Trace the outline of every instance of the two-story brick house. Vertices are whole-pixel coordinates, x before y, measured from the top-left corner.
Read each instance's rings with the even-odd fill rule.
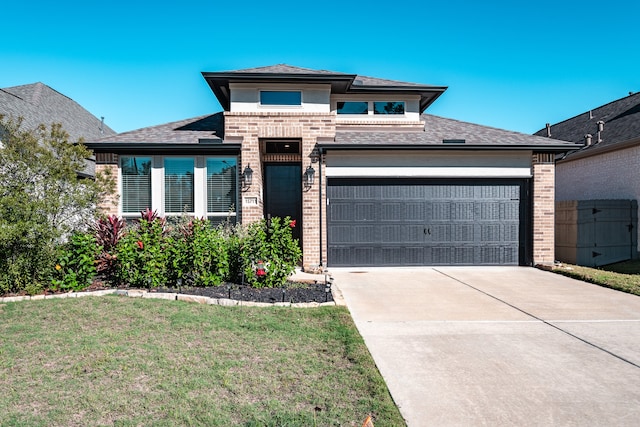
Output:
[[[111,168],[118,175],[120,198],[107,209],[122,216],[135,216],[148,206],[163,215],[191,214],[218,222],[226,218],[245,223],[271,216],[289,216],[296,220],[306,270],[329,266],[478,265],[526,265],[554,262],[554,158],[557,153],[577,148],[577,144],[502,130],[424,114],[424,110],[446,91],[446,87],[408,83],[334,72],[280,65],[234,71],[202,73],[225,112],[119,134],[90,143],[97,156],[97,168]]]

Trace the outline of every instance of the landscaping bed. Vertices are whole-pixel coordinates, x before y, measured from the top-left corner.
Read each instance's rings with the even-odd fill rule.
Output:
[[[277,303],[281,302],[298,303],[316,302],[321,303],[334,301],[330,289],[327,289],[323,283],[313,283],[287,282],[286,286],[274,288],[256,288],[246,285],[235,284],[227,283],[220,286],[200,287],[185,287],[177,288],[162,287],[153,289],[151,292],[164,292],[203,296],[214,298],[226,298],[241,301],[247,301],[267,303]]]

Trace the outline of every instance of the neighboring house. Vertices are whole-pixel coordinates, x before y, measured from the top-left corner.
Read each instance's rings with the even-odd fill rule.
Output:
[[[114,135],[87,144],[96,152],[97,168],[111,168],[118,177],[120,198],[115,206],[104,206],[112,213],[132,218],[148,207],[168,216],[185,213],[219,222],[231,217],[233,221],[245,223],[271,216],[289,216],[297,221],[296,232],[302,243],[305,270],[328,266],[474,265],[528,265],[554,262],[554,156],[580,146],[568,142],[528,135],[422,114],[447,88],[354,75],[282,65],[225,72],[204,72],[204,77],[223,108],[224,112]]]
[[[580,149],[569,152],[557,161],[556,170],[556,201],[610,200],[615,199],[640,201],[640,93],[631,93],[630,95],[553,125],[549,125],[535,134],[541,136],[547,136],[583,145]],[[640,230],[635,230],[639,238],[632,240],[640,242]]]
[[[43,124],[49,126],[54,123],[59,123],[69,135],[69,142],[76,142],[80,139],[93,140],[117,133],[111,129],[76,102],[46,85],[42,83],[24,85],[4,88],[0,88],[0,115],[13,120],[21,119],[23,128],[28,129],[34,129]],[[93,175],[94,161],[90,161],[86,170],[81,173],[84,175]]]

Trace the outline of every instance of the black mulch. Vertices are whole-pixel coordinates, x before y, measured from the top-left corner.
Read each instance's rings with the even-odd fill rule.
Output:
[[[327,289],[323,283],[297,283],[289,283],[286,287],[276,288],[253,288],[249,286],[236,284],[224,284],[220,286],[210,287],[202,287],[160,288],[153,289],[152,292],[167,292],[203,296],[214,298],[226,298],[243,301],[249,301],[270,303],[283,302],[297,303],[316,302],[320,303],[333,301],[332,293],[326,291]]]

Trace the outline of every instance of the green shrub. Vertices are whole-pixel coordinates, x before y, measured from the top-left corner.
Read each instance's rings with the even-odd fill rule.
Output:
[[[71,140],[60,124],[41,125],[34,129],[22,127],[22,120],[5,119],[0,113],[0,131],[2,142],[0,146],[0,293],[38,293],[51,283],[55,270],[58,246],[69,239],[74,232],[80,230],[95,217],[96,207],[101,197],[113,193],[115,182],[112,176],[97,174],[95,179],[78,179],[77,171],[85,170],[87,158],[92,154],[81,144]]]
[[[160,218],[154,218],[151,222],[143,218],[119,240],[116,249],[116,278],[122,284],[126,284],[134,287],[147,288],[165,285],[168,281],[167,270],[168,255],[166,250],[165,229],[165,220]]]
[[[199,286],[215,286],[221,284],[225,278],[229,276],[229,260],[227,248],[227,243],[220,228],[212,227],[208,221],[204,220],[195,220],[193,224],[193,238],[191,251],[193,259],[193,273],[195,284]]]
[[[297,224],[288,217],[283,219],[275,217],[269,221],[263,220],[248,225],[244,234],[240,236],[239,248],[240,256],[243,263],[244,281],[255,287],[275,287],[284,285],[287,279],[293,272],[302,255],[298,241],[292,237],[292,229]]]
[[[71,236],[70,241],[61,248],[58,258],[52,283],[51,289],[55,291],[79,291],[85,289],[90,286],[97,273],[96,263],[96,259],[101,250],[97,243],[95,235],[86,233],[76,233]]]
[[[198,286],[218,286],[229,276],[229,258],[225,234],[220,227],[214,227],[205,219],[194,219],[186,223],[177,225],[168,238],[167,248],[169,256],[170,278],[172,282],[176,283],[178,279],[182,279],[183,283]]]

